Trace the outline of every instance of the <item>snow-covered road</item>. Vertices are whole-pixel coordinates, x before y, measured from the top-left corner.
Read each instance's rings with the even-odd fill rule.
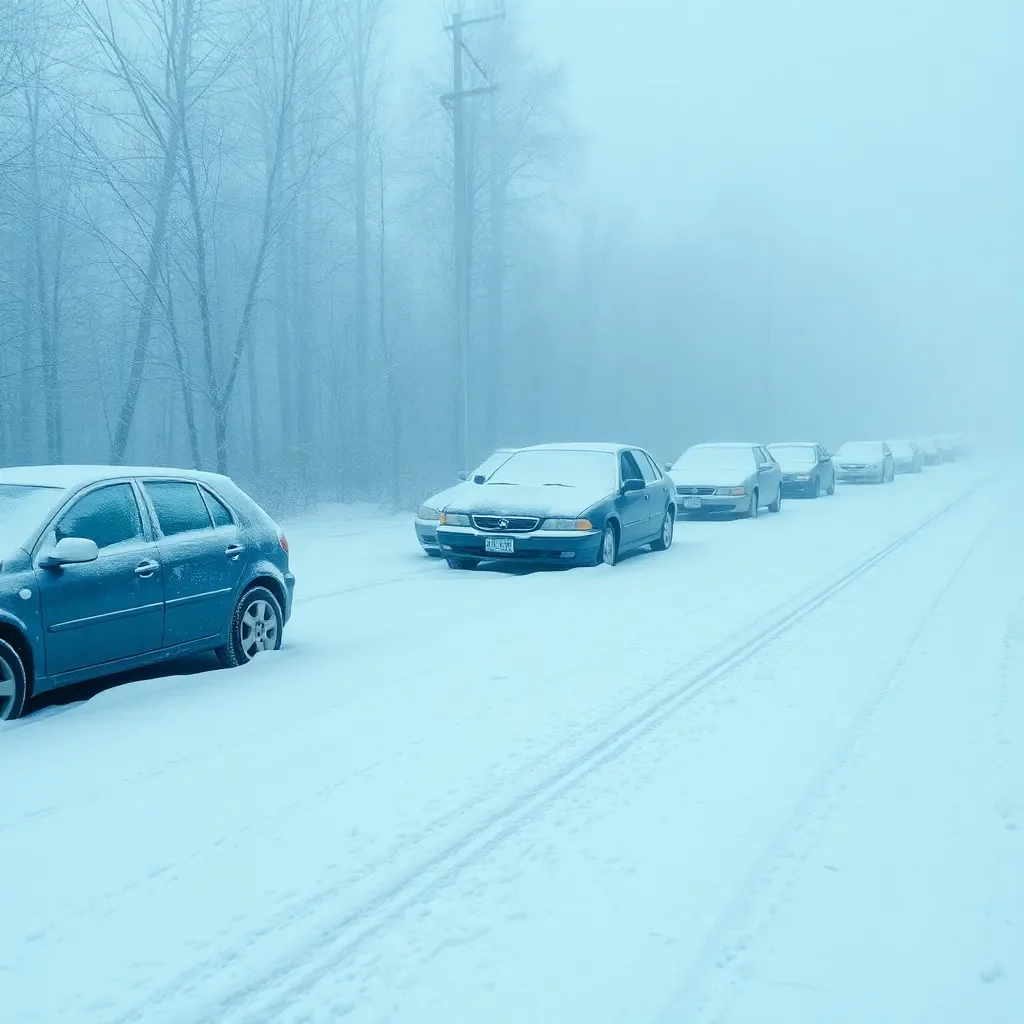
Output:
[[[834,499],[787,503],[781,515],[752,522],[681,524],[672,551],[567,574],[454,573],[420,555],[409,523],[330,513],[289,526],[299,597],[283,651],[243,670],[137,683],[106,692],[85,704],[0,727],[0,861],[6,882],[0,917],[0,1019],[21,1022],[479,1022],[815,1022],[1016,1022],[1024,993],[1024,559],[1018,532],[1019,488],[978,464],[957,464],[881,487],[845,488]]]

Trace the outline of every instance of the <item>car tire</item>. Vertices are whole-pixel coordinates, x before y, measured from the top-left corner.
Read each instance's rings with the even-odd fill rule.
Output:
[[[770,514],[776,514],[780,512],[782,507],[782,489],[780,484],[777,492],[775,501],[768,506]]]
[[[815,478],[814,490],[812,495],[813,499],[818,499],[821,495],[821,481],[820,476]]]
[[[224,668],[233,668],[249,663],[260,653],[270,650],[279,650],[281,646],[284,621],[281,607],[277,598],[267,587],[253,585],[244,592],[237,603],[232,616],[228,643],[215,652]]]
[[[618,562],[619,546],[619,537],[617,528],[613,522],[608,522],[605,527],[602,536],[601,546],[598,553],[597,560],[597,565],[604,564],[613,566]]]
[[[28,685],[24,665],[16,650],[4,640],[0,639],[0,721],[17,719],[22,715],[28,695]]]
[[[474,569],[479,565],[480,559],[462,557],[447,557],[446,560],[449,568],[461,571],[469,571]]]
[[[759,512],[759,491],[755,488],[752,493],[750,504],[745,514],[747,519],[754,519],[758,518]]]
[[[826,492],[827,496],[834,496],[836,491],[836,480],[835,475],[833,472],[829,487]]]
[[[666,512],[664,517],[659,535],[651,544],[652,550],[657,551],[666,551],[671,547],[674,537],[674,531],[675,517],[674,510],[670,507]]]

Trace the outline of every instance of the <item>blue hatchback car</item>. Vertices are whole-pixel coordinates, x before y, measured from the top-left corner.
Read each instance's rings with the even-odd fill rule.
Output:
[[[90,679],[196,653],[215,651],[226,668],[248,662],[258,653],[279,648],[292,605],[294,585],[285,535],[261,507],[225,476],[181,470],[58,466],[0,469],[0,720],[18,717],[28,697]]]

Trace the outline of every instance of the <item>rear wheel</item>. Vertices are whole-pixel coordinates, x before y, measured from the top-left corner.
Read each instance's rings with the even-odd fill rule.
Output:
[[[479,560],[474,558],[460,557],[448,557],[446,560],[449,567],[456,570],[466,571],[474,569],[479,565]]]
[[[752,493],[750,503],[746,513],[746,518],[755,519],[758,517],[759,509],[759,494],[756,488]]]
[[[603,534],[601,546],[598,557],[598,564],[615,565],[618,559],[619,543],[618,532],[614,523],[610,522],[606,524]]]
[[[656,540],[652,542],[652,549],[656,551],[664,551],[671,547],[674,535],[674,528],[675,516],[674,511],[671,507],[667,510],[663,520],[659,536]]]
[[[27,684],[24,666],[19,655],[6,641],[0,640],[0,721],[16,719],[22,714],[27,696]]]
[[[220,661],[225,667],[232,668],[248,663],[260,653],[280,649],[282,641],[283,615],[279,602],[270,590],[262,586],[254,586],[243,593],[236,606],[232,619],[228,643],[216,652]]]

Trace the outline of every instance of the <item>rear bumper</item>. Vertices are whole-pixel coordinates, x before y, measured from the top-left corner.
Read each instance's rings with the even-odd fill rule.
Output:
[[[813,497],[816,491],[816,478],[813,477],[809,480],[804,480],[788,479],[784,477],[782,481],[782,492],[785,497]]]
[[[291,613],[294,600],[295,579],[294,574],[289,571],[284,573],[284,580],[286,595],[285,607],[283,611],[285,623],[289,620]]]
[[[510,562],[538,563],[570,565],[591,564],[596,561],[602,542],[602,531],[535,531],[529,534],[495,534],[462,527],[439,527],[436,531],[437,546],[442,557],[457,557]],[[513,541],[514,550],[511,554],[486,551],[487,538],[507,538]]]
[[[885,471],[881,469],[872,467],[871,469],[865,470],[846,470],[836,469],[836,480],[839,482],[877,482],[885,475]]]

